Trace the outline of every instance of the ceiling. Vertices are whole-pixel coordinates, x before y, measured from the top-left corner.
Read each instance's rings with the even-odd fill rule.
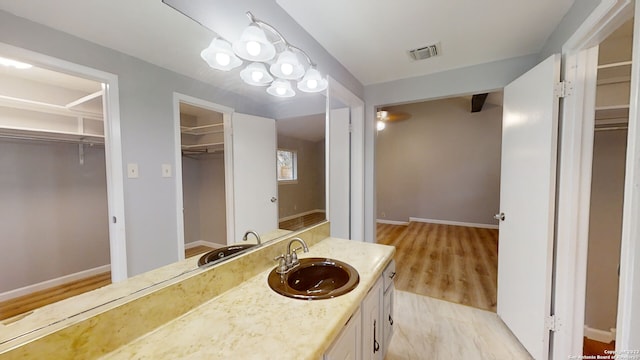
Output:
[[[356,0],[326,0],[322,1],[300,0],[276,0],[279,4],[329,52],[335,57],[357,78],[365,85],[412,77],[509,58],[537,53],[541,50],[545,42],[575,0],[484,0],[428,1],[406,0],[384,1]],[[423,47],[434,43],[441,43],[441,55],[423,61],[412,61],[407,54],[407,50]]]
[[[435,72],[539,52],[548,37],[575,0],[484,0],[430,1],[402,0],[391,1],[341,0],[310,1],[306,0],[262,0],[281,6],[288,13],[364,85],[423,75]],[[264,89],[244,85],[235,74],[212,71],[198,56],[216,34],[157,0],[60,0],[52,1],[30,0],[0,0],[0,9],[119,51],[196,79],[214,83],[220,87],[243,94],[262,94]],[[441,55],[424,61],[412,62],[406,54],[406,50],[427,45],[435,42],[441,43]],[[249,0],[227,6],[236,8]],[[224,5],[219,12],[226,12]],[[278,28],[280,24],[271,24]]]

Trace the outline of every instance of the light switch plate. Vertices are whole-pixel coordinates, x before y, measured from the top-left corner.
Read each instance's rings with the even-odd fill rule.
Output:
[[[172,168],[171,164],[162,164],[162,177],[168,178],[172,177]]]
[[[127,174],[128,178],[137,178],[139,177],[138,164],[136,163],[129,163],[127,166]]]

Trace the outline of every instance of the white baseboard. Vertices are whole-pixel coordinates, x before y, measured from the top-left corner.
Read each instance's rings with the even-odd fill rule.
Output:
[[[110,271],[110,264],[78,272],[42,282],[16,289],[5,292],[0,294],[0,302],[26,295],[60,285]]]
[[[592,340],[604,343],[609,343],[615,340],[616,336],[616,328],[612,328],[608,331],[592,328],[586,325],[584,327],[584,336]]]
[[[377,223],[395,225],[407,225],[410,223],[408,222],[391,220],[380,219],[377,219],[376,221]]]
[[[315,213],[325,213],[325,210],[319,209],[314,209],[316,210],[312,210],[296,214],[288,216],[281,218],[278,219],[279,222],[290,220],[296,218]]]
[[[188,243],[185,243],[185,249],[189,249],[198,246],[206,246],[215,249],[221,248],[226,246],[226,244],[220,244],[202,240],[199,240]]]
[[[411,222],[419,222],[437,224],[470,227],[490,229],[499,229],[499,225],[489,224],[470,223],[466,222],[448,221],[445,220],[427,219],[410,217],[409,220]]]

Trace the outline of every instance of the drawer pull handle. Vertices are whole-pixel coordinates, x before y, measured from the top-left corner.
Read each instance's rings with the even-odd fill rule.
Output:
[[[389,316],[389,321],[390,325],[393,325],[394,322],[392,317],[391,316],[390,314]]]
[[[376,320],[374,320],[373,323],[373,338],[374,344],[373,349],[375,354],[380,348],[380,346],[376,338]]]
[[[389,277],[390,279],[394,279],[395,275],[396,277],[396,272],[394,272],[390,274]]]

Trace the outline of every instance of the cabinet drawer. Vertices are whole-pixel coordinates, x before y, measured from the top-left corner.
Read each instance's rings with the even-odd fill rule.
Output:
[[[394,326],[393,310],[394,306],[394,292],[395,288],[392,284],[384,294],[383,305],[383,317],[381,320],[383,324],[383,338],[385,349],[385,354],[392,337]]]
[[[396,261],[392,260],[391,261],[387,266],[383,272],[384,290],[385,288],[385,292],[393,282],[396,275],[396,269],[395,262]]]

